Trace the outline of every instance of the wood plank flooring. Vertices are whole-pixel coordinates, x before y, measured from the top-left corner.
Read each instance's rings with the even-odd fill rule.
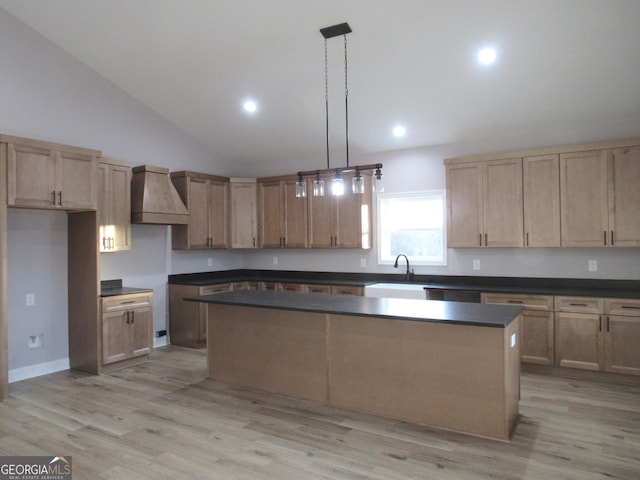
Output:
[[[298,400],[294,400],[229,386],[205,379],[206,351],[167,347],[155,350],[147,363],[98,377],[70,370],[11,384],[9,399],[0,405],[0,455],[72,455],[74,479],[266,479],[270,480],[357,479],[395,480],[414,479],[571,479],[640,479],[640,388],[524,373],[522,379],[521,419],[511,443],[500,443]]]

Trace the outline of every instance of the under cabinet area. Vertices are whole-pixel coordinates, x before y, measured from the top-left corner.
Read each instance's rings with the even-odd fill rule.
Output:
[[[152,293],[111,296],[101,299],[102,349],[102,364],[106,365],[139,357],[147,356],[153,349],[153,328]]]
[[[21,207],[68,210],[97,210],[97,158],[101,155],[99,151],[10,136],[2,135],[0,139],[2,143],[3,154],[7,160],[7,199],[9,207]]]
[[[97,211],[99,230],[100,252],[108,252],[125,251],[131,249],[131,165],[127,162],[123,162],[115,160],[102,158],[98,164],[98,196]]]
[[[521,338],[521,362],[545,365],[554,365],[554,323],[553,296],[510,294],[482,293],[482,303],[492,304],[521,305],[525,308],[521,314],[522,321]]]

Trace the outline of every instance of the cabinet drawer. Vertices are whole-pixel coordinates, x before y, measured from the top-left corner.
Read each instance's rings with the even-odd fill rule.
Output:
[[[553,311],[553,296],[514,294],[490,293],[482,293],[482,303],[493,304],[497,304],[520,305],[529,310],[536,310]]]
[[[634,299],[617,299],[609,298],[605,300],[605,313],[608,315],[631,316],[636,317],[640,317],[640,300]]]
[[[217,293],[231,291],[231,284],[214,284],[216,285],[211,285],[200,287],[199,295],[207,295]]]
[[[604,313],[604,299],[600,298],[584,297],[573,297],[555,296],[555,311],[564,312],[586,313],[599,314]]]
[[[152,294],[130,294],[128,295],[120,295],[101,299],[102,305],[102,312],[111,312],[121,310],[128,310],[140,307],[149,306],[152,304]]]

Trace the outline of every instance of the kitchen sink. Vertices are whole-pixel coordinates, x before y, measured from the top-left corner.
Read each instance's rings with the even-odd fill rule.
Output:
[[[426,299],[426,295],[423,284],[395,283],[377,283],[364,286],[364,297],[381,297],[394,298],[417,299]]]

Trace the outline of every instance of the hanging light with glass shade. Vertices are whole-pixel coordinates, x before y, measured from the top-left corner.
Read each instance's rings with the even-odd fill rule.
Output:
[[[345,188],[343,174],[349,172],[355,172],[351,182],[351,190],[353,194],[363,194],[365,190],[365,183],[361,172],[369,170],[375,170],[374,179],[374,191],[379,192],[383,191],[382,178],[382,164],[378,163],[351,167],[349,163],[349,126],[348,103],[349,92],[348,87],[348,57],[347,34],[353,32],[347,22],[319,29],[324,38],[325,95],[325,122],[326,144],[326,158],[327,166],[325,170],[302,171],[297,173],[298,177],[296,184],[296,197],[301,198],[306,197],[306,186],[305,177],[314,177],[312,185],[312,193],[314,197],[324,196],[325,192],[323,175],[333,173],[330,190],[333,195],[340,196],[345,195]],[[346,166],[332,169],[330,165],[329,130],[328,59],[327,40],[338,36],[344,36],[344,44],[345,126]]]

